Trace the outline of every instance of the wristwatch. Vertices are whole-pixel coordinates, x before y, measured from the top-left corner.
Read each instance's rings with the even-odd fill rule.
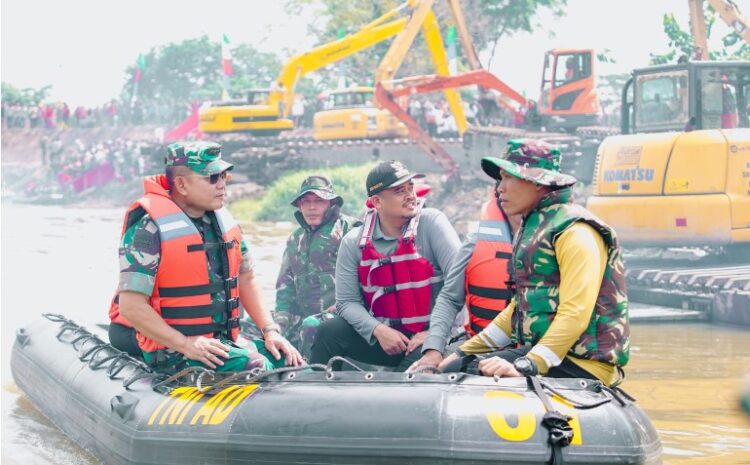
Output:
[[[538,374],[538,368],[534,361],[525,356],[523,356],[516,359],[513,363],[516,370],[524,376],[534,376]]]
[[[279,334],[281,334],[281,327],[276,323],[270,323],[263,327],[262,332],[263,336],[265,337],[265,336],[268,332],[272,332],[274,331],[278,333]]]

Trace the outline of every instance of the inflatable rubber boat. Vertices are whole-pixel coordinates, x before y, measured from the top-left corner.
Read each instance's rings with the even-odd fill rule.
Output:
[[[268,464],[374,463],[423,464],[485,463],[500,464],[661,464],[661,447],[656,431],[643,411],[622,390],[606,388],[596,381],[577,379],[526,378],[496,379],[457,373],[407,373],[351,371],[334,372],[329,366],[281,369],[269,372],[251,371],[220,376],[208,370],[192,368],[170,376],[152,372],[145,364],[113,348],[94,333],[59,315],[48,315],[17,331],[10,362],[15,381],[36,406],[63,432],[106,464],[202,465],[259,463]],[[548,421],[551,412],[565,420],[563,441]]]

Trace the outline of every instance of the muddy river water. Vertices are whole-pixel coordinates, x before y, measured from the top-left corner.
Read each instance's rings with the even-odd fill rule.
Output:
[[[117,278],[117,241],[123,209],[90,209],[2,204],[1,336],[2,424],[2,464],[97,464],[96,459],[67,438],[43,417],[13,383],[9,361],[15,330],[45,312],[61,313],[85,325],[105,322],[107,309]],[[719,464],[750,464],[750,417],[740,410],[738,396],[745,376],[750,375],[750,330],[705,324],[674,324],[646,325],[633,326],[631,361],[623,388],[636,398],[650,417],[659,432],[664,449],[664,463],[668,465]],[[272,306],[274,283],[286,237],[292,225],[264,223],[246,228],[258,275],[262,282],[266,303]]]

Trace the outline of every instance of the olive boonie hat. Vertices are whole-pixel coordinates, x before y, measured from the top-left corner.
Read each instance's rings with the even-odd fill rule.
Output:
[[[399,161],[392,160],[390,161],[382,162],[370,171],[366,179],[367,196],[373,196],[389,188],[396,187],[416,178],[424,178],[425,174],[416,173],[412,173]]]
[[[295,195],[291,202],[291,206],[296,206],[299,199],[306,194],[310,192],[315,194],[319,197],[326,200],[335,200],[338,205],[343,205],[343,198],[335,193],[332,182],[325,176],[314,175],[308,177],[302,182],[299,190]]]
[[[233,165],[221,159],[221,146],[215,142],[196,141],[194,142],[183,142],[170,144],[167,148],[167,154],[165,158],[165,166],[187,166],[196,173],[207,176],[233,169]]]
[[[544,186],[569,186],[576,183],[575,177],[560,172],[560,165],[561,155],[559,150],[542,141],[530,139],[513,139],[508,141],[506,152],[502,158],[488,157],[482,158],[481,163],[482,168],[491,178],[500,179],[500,169],[513,176]]]

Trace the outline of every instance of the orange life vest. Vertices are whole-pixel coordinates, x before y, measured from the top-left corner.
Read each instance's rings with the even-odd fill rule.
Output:
[[[153,292],[149,299],[149,303],[166,323],[187,336],[201,335],[212,338],[218,332],[235,341],[239,334],[239,294],[238,279],[241,260],[241,230],[227,210],[221,209],[211,213],[213,225],[219,228],[223,242],[216,244],[206,244],[192,221],[169,196],[165,175],[146,178],[144,182],[145,194],[130,206],[125,216],[121,235],[147,213],[156,223],[161,241],[160,258]],[[220,247],[223,254],[223,282],[211,282],[206,249],[210,247]],[[119,294],[115,293],[109,313],[112,321],[129,326],[133,326],[119,313]],[[137,339],[142,351],[151,352],[166,348],[138,332]],[[225,293],[225,302],[212,303],[212,293]]]
[[[487,201],[482,207],[479,226],[476,236],[476,244],[466,269],[465,278],[466,306],[468,310],[469,319],[464,328],[468,335],[472,336],[484,329],[507,305],[512,296],[508,281],[510,281],[509,268],[512,256],[512,236],[510,226],[506,216],[494,198]]]

